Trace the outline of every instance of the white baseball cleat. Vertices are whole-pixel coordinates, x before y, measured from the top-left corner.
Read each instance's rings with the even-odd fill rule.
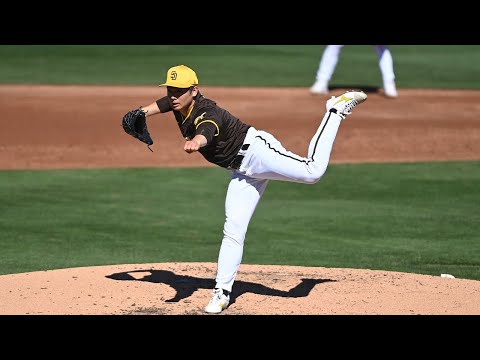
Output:
[[[314,95],[324,94],[328,94],[329,91],[327,82],[318,80],[309,88],[310,93]]]
[[[219,313],[226,309],[229,304],[230,298],[229,294],[224,294],[223,289],[215,289],[212,293],[212,297],[208,304],[205,308],[204,311],[208,313]]]
[[[367,99],[367,95],[361,91],[347,91],[347,92],[337,97],[332,96],[326,103],[326,107],[327,111],[334,112],[344,118],[348,115],[350,115],[354,107],[363,102]]]
[[[394,81],[388,81],[384,82],[384,95],[387,97],[392,98],[396,98],[398,95]]]

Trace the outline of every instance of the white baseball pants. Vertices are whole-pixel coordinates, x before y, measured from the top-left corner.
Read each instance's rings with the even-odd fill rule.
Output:
[[[242,259],[244,242],[249,223],[259,201],[266,188],[269,180],[277,180],[311,184],[318,182],[327,169],[334,141],[342,118],[335,113],[327,112],[310,142],[307,157],[302,157],[286,150],[274,136],[264,131],[259,131],[252,127],[248,131],[244,144],[250,144],[249,149],[243,152],[245,156],[239,169],[233,170],[226,195],[225,208],[226,218],[223,231],[224,235],[218,257],[216,287],[231,291],[239,267]]]
[[[333,74],[339,59],[340,53],[344,45],[327,45],[322,55],[316,76],[316,80],[328,83],[330,80]],[[395,76],[393,66],[393,59],[389,48],[385,45],[373,45],[375,49],[382,78],[384,83],[395,80]]]

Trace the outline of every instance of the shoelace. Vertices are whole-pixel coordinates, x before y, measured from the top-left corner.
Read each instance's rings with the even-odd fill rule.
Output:
[[[210,303],[216,302],[216,301],[220,300],[221,296],[224,293],[220,290],[221,291],[215,290],[212,293],[212,297],[210,301]]]
[[[350,115],[351,114],[351,110],[359,103],[354,99],[352,99],[351,103],[347,104],[343,113],[346,115]]]

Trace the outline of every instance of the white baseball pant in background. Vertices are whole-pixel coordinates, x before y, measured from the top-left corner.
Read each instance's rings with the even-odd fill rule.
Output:
[[[344,45],[327,45],[324,50],[319,65],[316,75],[316,81],[310,90],[314,92],[324,93],[328,93],[328,85],[338,62],[341,51]],[[382,78],[384,90],[386,95],[392,97],[397,97],[397,92],[395,82],[395,76],[392,55],[387,45],[373,45],[375,49]]]

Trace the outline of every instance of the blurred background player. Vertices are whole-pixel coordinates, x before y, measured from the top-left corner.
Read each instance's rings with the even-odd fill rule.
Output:
[[[316,77],[316,81],[310,88],[310,92],[315,95],[320,94],[328,94],[329,90],[328,85],[336,66],[342,49],[344,45],[327,45],[322,55]],[[380,71],[382,76],[384,93],[386,97],[394,98],[398,96],[395,83],[395,76],[393,66],[393,59],[390,51],[387,45],[373,45],[377,54]]]

